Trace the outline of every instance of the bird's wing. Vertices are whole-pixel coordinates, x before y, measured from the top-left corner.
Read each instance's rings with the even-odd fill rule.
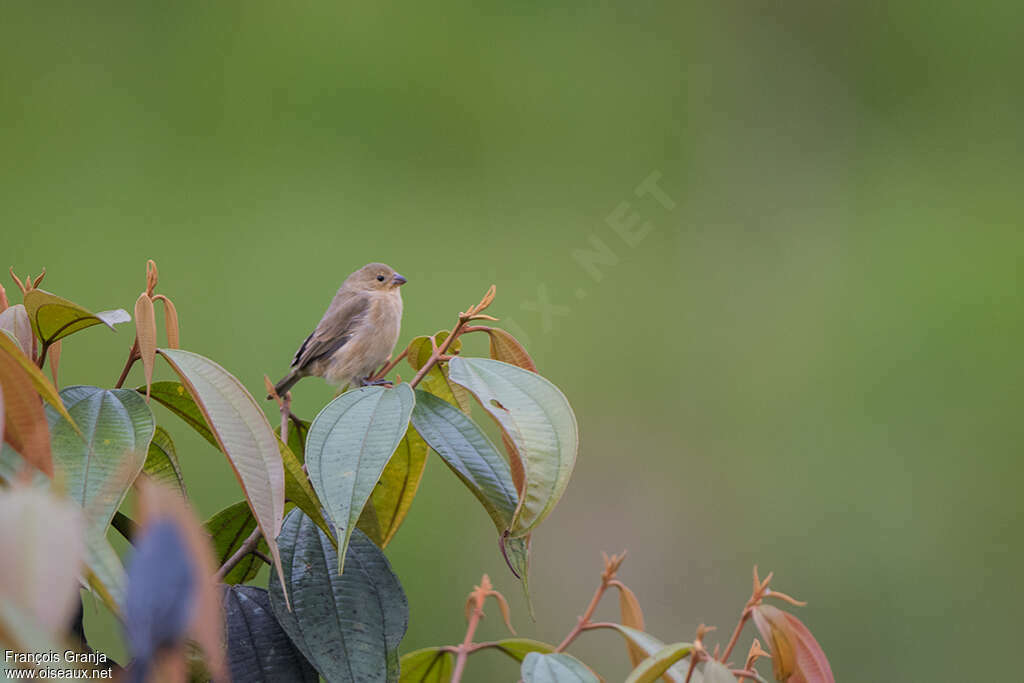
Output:
[[[291,367],[301,369],[306,367],[315,360],[331,354],[348,342],[354,331],[365,317],[370,305],[370,297],[364,294],[350,297],[337,305],[333,304],[313,332],[302,344],[294,357]]]

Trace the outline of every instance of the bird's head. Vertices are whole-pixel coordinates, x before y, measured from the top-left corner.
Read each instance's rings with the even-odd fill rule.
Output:
[[[370,263],[354,273],[349,278],[350,282],[360,289],[368,291],[393,291],[405,284],[407,280],[388,265],[381,263]]]

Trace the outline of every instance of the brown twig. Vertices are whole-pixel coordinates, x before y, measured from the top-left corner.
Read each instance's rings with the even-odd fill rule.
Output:
[[[124,383],[126,380],[131,369],[136,362],[141,359],[141,356],[137,336],[132,346],[125,364],[120,376],[115,384],[115,388],[122,388]],[[43,355],[45,355],[45,346],[44,351]]]
[[[469,595],[466,606],[467,628],[463,641],[459,646],[441,648],[456,655],[456,662],[450,683],[459,683],[464,672],[469,654],[486,647],[496,647],[497,643],[487,643],[475,645],[472,640],[480,621],[484,617],[483,606],[489,596],[496,599],[502,612],[506,625],[513,634],[516,634],[510,623],[508,604],[503,595],[493,588],[488,575],[484,574],[480,583]]]
[[[578,618],[577,623],[561,643],[555,648],[555,652],[562,652],[571,644],[580,633],[592,626],[590,620],[608,588],[616,582],[615,575],[625,558],[626,552],[621,554],[609,556],[603,555],[605,565],[601,577],[601,583],[597,588],[584,614]]]
[[[395,357],[388,362],[377,372],[372,375],[370,379],[372,381],[376,381],[384,378],[403,360],[407,357],[408,349],[404,349],[397,357]]]
[[[225,576],[246,556],[257,550],[259,542],[262,536],[262,530],[257,526],[251,534],[242,544],[236,552],[220,567],[215,576],[216,582],[222,582]]]
[[[490,316],[481,313],[486,309],[494,299],[496,289],[493,284],[488,291],[477,305],[470,307],[466,312],[460,313],[456,326],[443,342],[439,346],[434,337],[430,337],[432,352],[430,357],[419,370],[410,383],[410,387],[415,387],[437,363],[448,358],[447,351],[455,340],[464,333],[471,330],[467,330],[467,323],[477,320],[497,320]]]
[[[763,581],[759,577],[756,565],[753,569],[753,587],[751,595],[744,607],[743,611],[724,652],[718,659],[722,662],[727,661],[735,646],[745,625],[751,618],[754,608],[761,604],[766,597],[774,597],[794,605],[801,606],[807,604],[784,593],[771,590],[769,585],[773,577],[773,573],[769,573]]]

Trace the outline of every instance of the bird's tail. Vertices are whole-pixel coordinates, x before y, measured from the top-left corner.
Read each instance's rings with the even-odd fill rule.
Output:
[[[299,381],[302,377],[297,370],[293,370],[281,380],[275,384],[274,389],[278,396],[283,396],[295,383]],[[268,395],[268,399],[272,398]]]

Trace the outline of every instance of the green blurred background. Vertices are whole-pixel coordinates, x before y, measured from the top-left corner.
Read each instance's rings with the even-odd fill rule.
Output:
[[[525,339],[541,370],[567,393],[579,416],[583,446],[570,490],[534,541],[535,625],[496,548],[491,522],[435,457],[404,527],[388,551],[412,604],[406,649],[461,640],[463,598],[484,571],[510,596],[520,633],[557,643],[593,593],[603,551],[630,550],[621,576],[639,594],[651,632],[666,640],[689,639],[699,622],[718,625],[724,642],[746,598],[752,564],[777,573],[776,587],[811,602],[798,613],[824,645],[839,681],[1010,679],[1020,627],[1021,406],[1022,107],[1020,2],[727,2],[503,3],[6,2],[0,12],[0,263],[23,272],[49,268],[44,287],[95,309],[130,306],[143,286],[145,259],[158,260],[161,290],[178,303],[184,347],[217,359],[258,395],[264,372],[277,379],[347,273],[370,260],[386,260],[409,278],[402,340],[440,329],[496,282],[494,313]],[[204,518],[242,495],[225,459],[162,412],[183,453],[187,483]],[[113,383],[133,334],[124,326],[116,335],[95,328],[65,343],[61,383]],[[628,661],[617,635],[595,632],[571,649],[610,680],[622,680]],[[606,222],[624,201],[651,228],[631,247]],[[489,653],[471,661],[468,680],[516,680],[515,668]],[[297,413],[310,417],[333,393],[323,382],[307,379],[296,390]],[[108,619],[90,603],[88,626],[96,643],[121,653]],[[597,239],[608,251],[599,282],[573,255]],[[674,209],[634,190],[654,172]],[[480,635],[497,638],[503,630],[492,608]],[[598,616],[616,618],[615,599]]]

